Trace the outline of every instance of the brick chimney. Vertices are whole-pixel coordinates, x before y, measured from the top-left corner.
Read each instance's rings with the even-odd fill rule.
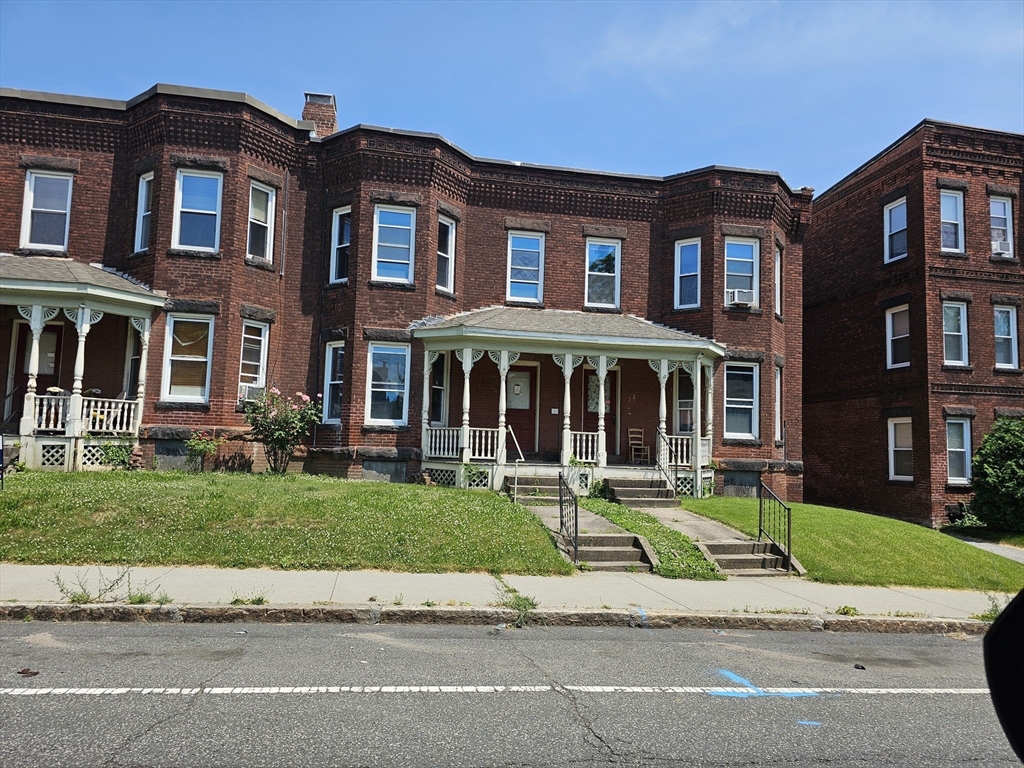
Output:
[[[302,119],[315,122],[315,135],[319,137],[325,137],[335,133],[337,129],[336,114],[336,104],[334,95],[328,94],[322,94],[306,92]]]

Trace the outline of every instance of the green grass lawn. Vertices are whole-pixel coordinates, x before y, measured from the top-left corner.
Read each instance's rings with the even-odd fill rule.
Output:
[[[842,509],[793,503],[793,554],[807,570],[809,579],[826,583],[886,586],[894,585],[996,592],[1016,592],[1024,588],[1024,565],[978,549],[935,530],[883,517]],[[702,499],[682,499],[683,508],[725,523],[753,537],[757,536],[758,508],[756,499],[715,497]]]
[[[264,566],[294,569],[380,569],[413,572],[484,571],[517,574],[568,574],[574,570],[557,552],[545,527],[533,514],[489,492],[343,480],[307,475],[274,476],[218,473],[193,474],[146,472],[56,473],[24,472],[7,478],[6,490],[0,496],[0,561],[33,564],[209,565],[235,568]]]
[[[655,573],[668,578],[685,578],[699,580],[720,580],[726,578],[701,553],[687,536],[666,526],[653,516],[622,505],[591,497],[583,497],[580,501],[581,506],[609,520],[627,531],[645,537],[654,549],[661,563],[655,569]]]

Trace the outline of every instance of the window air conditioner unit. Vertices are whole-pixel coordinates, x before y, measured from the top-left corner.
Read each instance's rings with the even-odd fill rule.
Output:
[[[726,293],[727,304],[737,306],[750,306],[754,304],[754,290],[729,289]]]
[[[994,255],[1008,255],[1011,251],[1009,241],[992,241],[992,250]]]
[[[239,401],[253,401],[263,394],[266,387],[247,384],[239,384],[238,397]]]

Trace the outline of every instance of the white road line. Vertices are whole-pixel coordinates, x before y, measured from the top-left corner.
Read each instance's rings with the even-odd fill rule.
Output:
[[[588,686],[566,685],[513,686],[491,685],[476,686],[396,685],[377,686],[221,687],[187,688],[135,687],[99,688],[0,688],[0,696],[59,696],[70,695],[115,696],[131,694],[150,695],[305,695],[336,694],[460,694],[541,693],[562,690],[592,694],[707,694],[714,695],[749,694],[782,696],[791,695],[821,695],[836,694],[861,695],[989,695],[988,688],[773,688],[670,686]]]

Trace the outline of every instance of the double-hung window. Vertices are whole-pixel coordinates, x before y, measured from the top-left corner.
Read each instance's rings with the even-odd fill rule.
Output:
[[[375,208],[373,250],[373,279],[382,281],[413,284],[415,250],[415,235],[416,213],[415,209],[377,205]]]
[[[1017,320],[1017,309],[1013,306],[994,306],[995,368],[1017,369],[1018,365]]]
[[[700,239],[676,241],[675,246],[675,290],[674,305],[676,309],[700,307],[700,273],[701,243]]]
[[[59,173],[27,171],[21,237],[21,247],[61,251],[67,250],[72,186],[72,175]]]
[[[351,234],[351,207],[347,206],[333,210],[330,268],[330,283],[343,282],[348,281]]]
[[[726,268],[725,305],[758,306],[759,258],[759,241],[754,239],[725,238],[725,264]]]
[[[907,246],[907,209],[906,198],[902,198],[884,207],[885,238],[884,249],[884,262],[888,263],[906,256],[908,251]]]
[[[541,303],[543,298],[544,253],[545,239],[544,234],[510,231],[508,241],[508,272],[507,299],[515,301]]]
[[[216,172],[178,169],[176,182],[174,218],[172,228],[172,248],[218,252],[223,174]]]
[[[344,341],[327,342],[325,355],[324,400],[323,422],[339,424],[341,420],[344,376],[345,346]]]
[[[969,484],[971,479],[971,422],[967,419],[946,419],[948,481],[952,484]]]
[[[154,172],[149,172],[139,177],[135,241],[134,251],[143,252],[149,250],[152,215],[152,203],[154,179]]]
[[[759,435],[758,428],[759,421],[758,410],[758,380],[759,364],[730,364],[725,365],[725,424],[724,437],[731,438],[757,439]]]
[[[250,182],[250,193],[247,256],[273,261],[273,254],[274,226],[276,194],[274,189],[255,182]]]
[[[247,321],[243,323],[238,395],[240,401],[254,400],[266,385],[267,352],[268,348],[269,324]]]
[[[437,270],[436,287],[450,293],[454,293],[454,276],[456,237],[456,224],[454,220],[439,216],[438,223]]]
[[[209,397],[214,319],[208,316],[171,314],[167,316],[162,383],[162,400],[205,403],[209,401]]]
[[[776,246],[775,250],[774,271],[774,310],[776,315],[782,317],[782,251],[780,247]]]
[[[890,418],[888,424],[889,480],[913,481],[912,418],[906,417]]]
[[[965,303],[944,302],[942,306],[944,359],[944,364],[949,365],[964,366],[968,365],[967,307]]]
[[[963,205],[963,193],[958,191],[941,191],[940,196],[941,220],[941,247],[942,251],[964,252]]]
[[[909,308],[908,304],[886,310],[886,346],[887,368],[895,368],[908,367],[910,363],[910,341]]]
[[[614,308],[619,307],[620,277],[620,254],[621,244],[619,240],[588,238],[586,244],[587,251],[586,306]]]
[[[992,255],[1001,258],[1013,258],[1012,211],[1012,201],[1008,198],[992,197],[990,201],[990,220]]]
[[[448,354],[442,351],[432,365],[430,375],[430,407],[429,418],[431,424],[439,426],[446,423],[447,415],[447,400]]]
[[[370,425],[403,426],[407,424],[408,414],[408,398],[409,382],[408,375],[410,347],[406,345],[370,344],[365,422]]]

